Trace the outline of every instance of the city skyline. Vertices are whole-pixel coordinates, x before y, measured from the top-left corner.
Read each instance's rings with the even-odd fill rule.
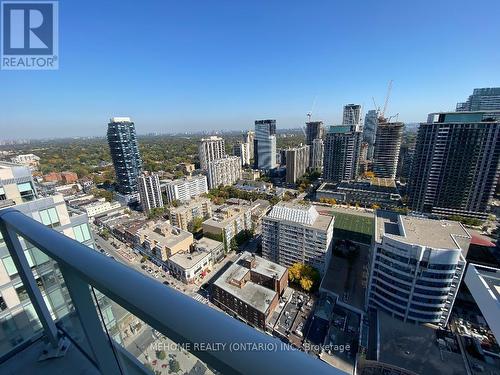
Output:
[[[494,19],[499,3],[485,0],[483,6],[467,7],[465,2],[418,3],[409,8],[405,4],[389,1],[382,4],[362,2],[352,4],[319,2],[314,4],[232,4],[225,2],[195,6],[183,4],[149,4],[137,15],[133,7],[114,2],[99,6],[101,18],[91,17],[91,7],[73,3],[64,4],[59,11],[61,58],[59,71],[0,71],[0,84],[7,89],[0,92],[0,110],[2,114],[2,139],[18,138],[20,133],[33,138],[58,136],[63,131],[68,137],[104,135],[107,117],[130,116],[136,123],[140,134],[222,129],[226,130],[251,129],[255,119],[274,118],[279,128],[297,128],[307,122],[306,114],[312,110],[312,120],[321,121],[328,125],[341,123],[342,113],[337,109],[348,103],[361,103],[364,113],[373,108],[372,96],[379,107],[383,105],[389,80],[394,81],[387,114],[399,114],[399,120],[405,122],[424,122],[428,113],[453,110],[457,102],[465,100],[473,88],[500,86],[492,77],[498,77],[499,52],[490,48],[500,28]],[[149,27],[113,28],[108,19],[132,19],[136,18],[137,24]],[[480,27],[463,27],[479,17],[482,21]],[[479,53],[483,48],[489,50],[488,59]]]

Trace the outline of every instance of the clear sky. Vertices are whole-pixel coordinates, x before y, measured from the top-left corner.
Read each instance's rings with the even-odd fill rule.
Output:
[[[388,81],[395,80],[387,113],[399,113],[399,119],[408,122],[424,121],[428,112],[454,109],[456,102],[465,100],[475,87],[500,86],[500,0],[418,0],[315,1],[229,0],[150,0],[146,1],[112,0],[60,0],[60,69],[56,71],[0,71],[0,138],[103,135],[110,116],[132,116],[138,133],[253,128],[253,120],[261,118],[276,118],[279,129],[302,125],[314,103],[313,118],[332,124],[340,121],[343,104],[362,103],[365,110],[373,108],[372,95],[379,106],[383,105]]]

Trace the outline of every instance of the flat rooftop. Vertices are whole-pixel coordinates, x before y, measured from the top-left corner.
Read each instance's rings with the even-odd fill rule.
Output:
[[[406,323],[394,318],[389,315],[379,311],[378,315],[379,319],[379,342],[380,348],[379,361],[385,363],[400,367],[414,372],[418,374],[435,374],[450,375],[467,374],[462,356],[458,353],[440,349],[437,342],[436,330],[432,328],[422,325],[417,325]]]
[[[200,239],[195,241],[195,246],[197,249],[210,252],[211,251],[222,245],[223,245],[223,243],[209,238],[207,237],[203,237]]]
[[[232,280],[241,281],[250,270],[239,263],[240,261],[253,256],[248,252],[243,252],[240,256],[213,284],[224,290],[262,313],[266,314],[269,308],[271,302],[277,293],[273,290],[260,285],[251,281],[247,281],[241,288],[231,282]],[[279,279],[286,272],[286,268],[259,257],[255,255],[255,266],[251,271],[268,275],[278,274]]]
[[[181,230],[177,228],[172,227],[168,228],[168,232],[166,236],[157,232],[152,228],[145,228],[138,230],[138,234],[141,234],[147,236],[147,239],[157,241],[161,246],[165,246],[169,248],[186,239],[192,237],[192,234],[189,232]]]
[[[325,182],[321,184],[317,191],[322,192],[333,192],[345,190],[355,190],[371,192],[375,192],[393,194],[398,194],[398,190],[396,186],[395,180],[387,178],[378,178],[374,177],[374,178],[356,181],[345,180],[338,183],[337,184],[333,183]]]
[[[425,218],[401,215],[391,212],[378,210],[376,218],[376,239],[379,243],[383,236],[411,244],[431,247],[437,249],[460,249],[463,251],[467,251],[471,238],[471,236],[461,223],[455,221],[445,220],[437,220]]]
[[[281,202],[276,204],[267,215],[267,217],[274,219],[292,222],[296,223],[316,229],[323,230],[327,230],[334,218],[333,216],[323,214],[318,210],[323,210],[324,207],[307,204],[303,204],[294,202]]]
[[[219,208],[219,212],[214,212],[212,218],[206,220],[202,223],[214,227],[224,228],[229,223],[239,216],[251,209],[251,206],[233,205],[228,206]]]
[[[211,256],[210,252],[200,251],[194,251],[190,253],[184,252],[177,253],[170,257],[169,261],[173,262],[179,266],[184,269],[189,269],[193,267],[206,258]]]

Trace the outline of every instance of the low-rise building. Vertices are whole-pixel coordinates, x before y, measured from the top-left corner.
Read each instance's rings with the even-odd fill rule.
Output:
[[[37,192],[34,185],[30,169],[24,166],[6,162],[0,162],[0,201],[4,201],[4,206],[9,200],[13,204],[20,204],[34,200],[37,196]]]
[[[247,180],[255,181],[260,178],[260,172],[259,170],[251,169],[246,169],[242,171],[242,179]]]
[[[44,181],[49,182],[62,182],[65,184],[71,184],[77,182],[78,178],[77,174],[73,172],[67,171],[63,171],[65,172],[52,172],[47,174],[43,176]]]
[[[217,240],[224,242],[226,251],[228,251],[230,246],[231,240],[241,232],[246,230],[249,231],[252,229],[251,209],[252,205],[233,205],[229,206],[223,206],[213,213],[213,217],[203,222],[202,226],[204,235],[212,237]]]
[[[78,181],[78,176],[76,173],[68,171],[63,171],[65,172],[61,172],[61,178],[63,183],[66,184],[72,184]]]
[[[211,301],[218,307],[253,326],[265,330],[266,324],[279,302],[280,297],[288,285],[288,270],[284,267],[248,252],[243,252],[238,258],[212,285]]]
[[[319,213],[315,206],[303,203],[280,202],[262,219],[262,253],[265,258],[289,268],[296,263],[307,264],[315,268],[323,275],[328,265],[332,251],[332,243],[334,223],[334,217],[328,214]]]
[[[350,181],[345,180],[337,184],[324,182],[316,192],[316,199],[334,199],[340,203],[359,204],[363,206],[368,206],[377,205],[384,208],[392,207],[401,205],[401,196],[394,180],[383,178],[373,178],[368,180]]]
[[[195,197],[208,192],[207,178],[203,175],[199,175],[197,176],[189,177],[166,182],[162,187],[165,191],[167,198],[168,202],[177,201],[188,201]]]
[[[111,202],[106,201],[104,198],[96,198],[92,195],[83,194],[85,195],[77,196],[67,200],[69,206],[76,209],[86,213],[89,218],[90,219],[108,212],[119,209],[122,207],[120,203],[115,201]]]
[[[141,229],[137,230],[135,243],[139,244],[143,251],[148,255],[152,257],[157,261],[165,264],[171,256],[179,252],[188,251],[193,242],[193,235],[189,232],[185,231],[173,226],[168,222],[147,222]]]
[[[445,328],[448,321],[464,271],[466,262],[464,255],[468,248],[471,238],[470,234],[459,222],[443,220],[435,220],[419,217],[404,216],[391,212],[378,210],[375,219],[375,231],[370,264],[370,274],[367,297],[367,305],[381,310],[405,322],[418,323],[431,323]]]
[[[205,237],[203,237],[195,242],[189,251],[176,253],[168,259],[168,269],[172,275],[187,284],[191,284],[203,278],[207,272],[210,272],[215,264],[224,258],[224,247],[222,242],[216,241]]]
[[[187,230],[189,226],[195,218],[202,218],[207,219],[212,216],[212,204],[210,200],[211,199],[199,197],[190,201],[189,203],[181,205],[177,207],[169,207],[169,215],[172,225],[179,227],[180,229]]]
[[[196,168],[195,169],[195,164],[191,163],[180,163],[179,166],[181,171],[182,171],[186,174],[190,175],[194,172]]]
[[[28,167],[31,171],[37,171],[39,167],[39,163],[40,159],[39,157],[31,153],[29,154],[22,154],[11,158],[12,163],[18,164],[21,165]]]

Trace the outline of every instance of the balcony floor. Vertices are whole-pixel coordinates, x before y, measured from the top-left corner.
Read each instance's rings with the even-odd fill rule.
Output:
[[[71,344],[65,356],[38,362],[38,359],[45,345],[42,340],[39,340],[0,365],[0,374],[10,375],[27,374],[32,374],[43,375],[47,374],[54,375],[65,375],[69,374],[80,375],[100,375],[99,371],[94,366],[79,350],[75,345]]]

